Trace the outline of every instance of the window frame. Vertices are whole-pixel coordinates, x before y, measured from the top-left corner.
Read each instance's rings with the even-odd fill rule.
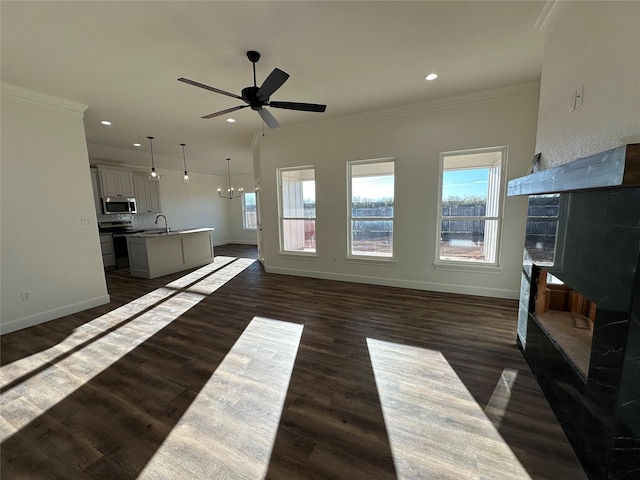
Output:
[[[311,251],[295,250],[285,250],[284,225],[285,220],[314,220],[314,227],[317,227],[317,209],[314,217],[284,217],[284,204],[282,182],[282,174],[288,172],[293,171],[312,170],[313,174],[314,188],[316,185],[316,170],[314,165],[306,165],[302,166],[276,168],[277,186],[279,243],[279,254],[290,256],[313,257],[318,257],[317,246],[317,237],[316,240],[315,250]],[[317,204],[317,196],[316,198],[316,206]]]
[[[499,273],[501,269],[502,235],[503,230],[508,154],[508,146],[488,147],[444,152],[440,153],[439,162],[438,193],[436,217],[435,260],[433,265],[436,269],[460,271],[470,271],[490,273]],[[447,217],[442,216],[442,207],[443,175],[446,170],[459,170],[466,167],[444,169],[445,158],[482,154],[487,153],[501,153],[498,184],[496,188],[498,197],[496,202],[497,214],[478,217],[454,217],[460,220],[473,220],[496,221],[497,225],[495,235],[495,249],[493,262],[466,260],[440,259],[441,250],[442,223]],[[476,166],[470,166],[465,168],[495,168],[495,165],[480,164]],[[490,194],[486,195],[488,202]]]
[[[347,209],[347,250],[346,261],[352,263],[365,263],[396,264],[395,234],[397,213],[396,210],[396,203],[397,161],[396,157],[384,157],[386,158],[368,159],[348,161],[346,165]],[[393,217],[355,217],[356,220],[364,220],[373,219],[392,222],[392,229],[391,256],[378,255],[356,254],[353,253],[353,223],[354,221],[352,205],[352,166],[357,165],[375,164],[377,163],[393,163]]]
[[[256,192],[249,192],[243,191],[242,196],[242,212],[243,230],[252,231],[256,231],[258,226],[257,209],[257,196]],[[254,203],[256,208],[255,213],[256,211],[256,222],[254,227],[247,226],[246,203],[245,196],[248,194],[254,195]]]

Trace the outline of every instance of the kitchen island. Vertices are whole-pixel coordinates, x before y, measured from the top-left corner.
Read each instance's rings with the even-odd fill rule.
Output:
[[[150,279],[205,265],[214,261],[213,240],[213,228],[196,228],[198,229],[183,230],[164,232],[143,232],[127,235],[127,243],[131,276]]]

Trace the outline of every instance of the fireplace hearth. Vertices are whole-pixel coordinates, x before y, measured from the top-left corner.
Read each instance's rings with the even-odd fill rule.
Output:
[[[529,206],[519,309],[517,343],[591,480],[636,479],[640,470],[640,220],[640,145],[635,143],[509,182],[509,195],[529,195]]]

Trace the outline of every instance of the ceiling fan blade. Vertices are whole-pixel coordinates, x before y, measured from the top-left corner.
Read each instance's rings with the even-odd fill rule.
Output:
[[[212,87],[192,80],[182,77],[177,79],[177,80],[190,85],[205,89],[210,91],[228,96],[245,101],[241,96]]]
[[[261,117],[264,122],[268,127],[272,129],[277,128],[280,126],[276,119],[275,119],[271,113],[263,108],[261,108],[256,110]]]
[[[326,105],[295,102],[291,102],[273,101],[268,104],[270,107],[286,109],[292,110],[296,110],[314,112],[325,112],[326,108]]]
[[[277,68],[275,68],[265,80],[262,85],[257,92],[258,99],[262,101],[266,101],[276,90],[280,88],[289,77],[289,74]]]
[[[232,107],[227,109],[210,114],[200,117],[203,119],[207,119],[217,117],[244,108],[248,107],[250,105],[242,105],[240,106]]]

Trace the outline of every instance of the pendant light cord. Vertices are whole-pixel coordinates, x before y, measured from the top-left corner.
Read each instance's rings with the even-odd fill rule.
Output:
[[[152,164],[152,169],[155,170],[154,159],[153,151],[152,140],[155,138],[150,136],[146,138],[148,138],[150,142],[150,148]]]

